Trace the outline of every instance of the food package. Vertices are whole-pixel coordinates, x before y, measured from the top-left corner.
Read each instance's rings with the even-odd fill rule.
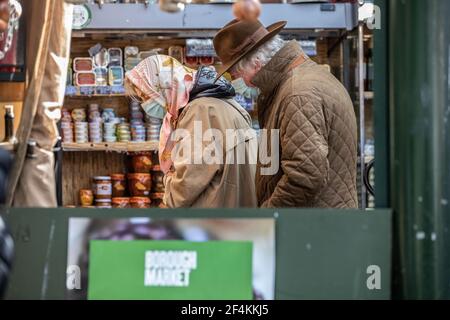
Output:
[[[75,58],[73,64],[73,70],[76,72],[92,71],[94,67],[93,66],[93,59],[91,58],[83,58],[77,57],[79,58]]]
[[[109,60],[109,65],[110,67],[115,66],[122,66],[123,58],[122,49],[118,48],[110,48],[109,50],[108,48]]]
[[[109,80],[108,82],[110,86],[122,86],[124,82],[124,72],[122,67],[118,66],[113,66],[109,68]]]
[[[90,71],[91,72],[86,71],[84,72],[79,72],[75,73],[75,81],[76,85],[81,87],[84,86],[95,86],[96,84],[96,75],[94,72]]]
[[[105,68],[108,67],[109,63],[109,54],[107,49],[103,48],[93,57],[94,67],[101,67]]]
[[[108,69],[103,67],[98,67],[94,69],[94,72],[96,76],[96,85],[99,86],[107,86],[108,84]]]
[[[183,64],[184,62],[184,51],[183,47],[179,46],[171,46],[168,51],[169,56],[170,56],[174,58]]]
[[[124,67],[127,72],[132,70],[135,67],[141,62],[141,60],[140,58],[136,58],[130,57],[125,59],[125,63]]]
[[[139,50],[139,48],[135,46],[127,46],[126,48],[125,46],[124,55],[125,59],[132,58],[138,58]]]

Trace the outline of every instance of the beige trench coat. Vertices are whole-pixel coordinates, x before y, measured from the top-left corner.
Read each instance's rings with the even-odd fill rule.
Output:
[[[165,176],[165,195],[164,202],[169,207],[225,208],[256,207],[255,178],[257,143],[255,132],[251,127],[251,119],[248,113],[237,103],[231,100],[223,100],[215,98],[200,98],[191,102],[180,115],[176,128],[184,130],[184,134],[175,139],[176,143],[172,158],[174,159],[174,172]],[[211,163],[205,158],[195,164],[194,158],[208,153],[211,149],[222,150],[222,155],[215,158],[222,160],[217,163]],[[207,136],[208,129],[215,129],[217,134],[222,134],[223,142],[217,148],[207,149],[212,145]],[[200,144],[201,148],[194,148],[196,125],[203,138]],[[236,135],[227,139],[226,130],[235,130]],[[214,151],[210,155],[217,155]]]

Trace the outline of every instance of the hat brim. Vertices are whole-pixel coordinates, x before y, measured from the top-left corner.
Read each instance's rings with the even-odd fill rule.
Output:
[[[226,72],[236,64],[247,55],[265,43],[280,32],[284,28],[288,21],[279,21],[267,27],[268,33],[253,45],[245,50],[241,54],[231,61],[221,66],[217,67],[218,74],[215,80],[216,81]]]

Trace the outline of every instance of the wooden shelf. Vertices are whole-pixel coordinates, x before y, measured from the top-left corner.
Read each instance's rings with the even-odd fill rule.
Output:
[[[108,97],[127,97],[127,95],[125,94],[93,94],[89,95],[87,94],[75,94],[73,95],[65,95],[66,98],[83,98]]]
[[[72,152],[83,152],[96,151],[117,152],[122,153],[131,152],[154,151],[158,151],[159,142],[149,141],[151,142],[121,142],[109,143],[105,142],[101,143],[62,143],[63,151]]]

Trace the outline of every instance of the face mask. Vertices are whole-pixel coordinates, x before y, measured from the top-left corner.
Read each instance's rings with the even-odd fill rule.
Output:
[[[245,82],[242,78],[238,78],[238,79],[232,81],[232,84],[234,88],[236,93],[241,95],[248,99],[255,99],[258,97],[259,93],[259,89],[255,87],[248,87],[245,83]]]
[[[165,107],[161,105],[161,104],[154,100],[150,100],[148,101],[147,101],[142,104],[141,105],[143,109],[148,116],[156,118],[163,119],[166,113]]]

